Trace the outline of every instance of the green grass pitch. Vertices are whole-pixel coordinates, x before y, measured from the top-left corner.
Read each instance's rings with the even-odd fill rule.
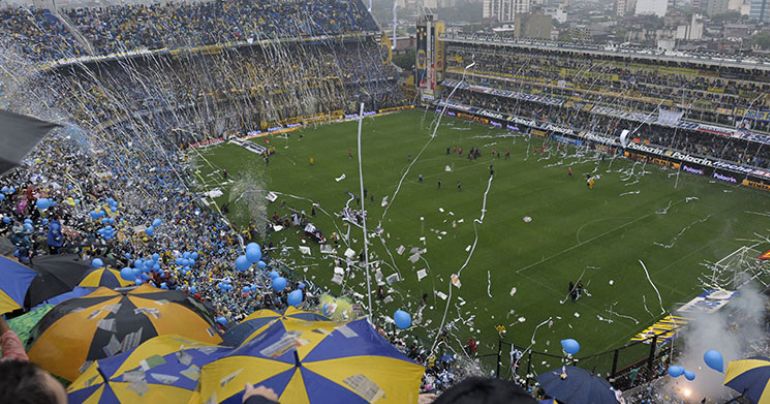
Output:
[[[409,162],[429,140],[435,114],[418,110],[365,119],[363,130],[363,165],[365,186],[375,202],[366,201],[369,231],[373,231],[383,216],[382,197],[390,197],[390,208],[382,223],[387,245],[404,279],[394,285],[390,305],[375,299],[375,312],[390,315],[399,307],[417,316],[424,292],[429,295],[427,307],[422,310],[422,322],[409,332],[430,341],[447,305],[433,291],[448,293],[449,275],[457,273],[470,254],[465,249],[474,242],[474,219],[480,218],[484,192],[488,184],[492,149],[512,156],[496,160],[483,223],[477,224],[478,244],[461,276],[462,287],[454,290],[447,317],[462,342],[473,334],[488,353],[497,345],[496,323],[507,326],[506,340],[527,346],[537,325],[550,318],[554,321],[538,328],[534,348],[558,355],[561,338],[576,338],[582,345],[581,356],[626,344],[631,337],[661,317],[661,305],[638,260],[643,260],[667,311],[701,293],[698,278],[706,269],[701,263],[723,257],[769,227],[767,217],[750,212],[770,212],[770,199],[767,194],[682,173],[675,190],[676,173],[648,164],[642,176],[642,165],[621,158],[597,160],[594,155],[575,157],[576,149],[563,146],[549,158],[536,152],[544,140],[510,136],[511,132],[445,117],[437,135],[411,169],[394,201],[392,195]],[[244,172],[261,175],[268,189],[308,199],[283,196],[266,210],[288,215],[288,209],[279,209],[280,201],[311,214],[311,199],[332,215],[342,210],[350,192],[359,193],[356,153],[356,122],[320,126],[270,138],[277,151],[266,166],[261,156],[229,143],[200,151],[209,163],[198,162],[199,176],[209,190],[223,181],[215,170],[226,168],[232,178]],[[333,260],[324,258],[316,244],[310,242],[314,253],[307,257],[293,250],[287,257],[298,273],[340,295],[341,287],[330,282],[333,275]],[[269,236],[276,245],[301,246],[299,229],[293,228]],[[328,236],[345,222],[319,212],[312,222]],[[567,299],[568,283],[580,278],[590,295],[573,302]],[[385,277],[393,272],[391,259],[377,238],[371,240],[373,254],[389,264],[382,266]],[[482,156],[477,161],[445,152],[453,146],[481,148]],[[364,276],[361,272],[346,281],[346,293],[365,293]],[[415,265],[407,260],[409,249],[415,246],[428,250]],[[587,188],[584,175],[595,171],[600,177],[592,191]],[[353,250],[362,249],[361,229],[352,228]],[[218,206],[232,199],[225,184]],[[428,276],[418,283],[416,271],[428,267]],[[402,256],[395,253],[400,244],[408,249]],[[571,164],[575,176],[566,174]],[[344,173],[347,179],[334,181]]]

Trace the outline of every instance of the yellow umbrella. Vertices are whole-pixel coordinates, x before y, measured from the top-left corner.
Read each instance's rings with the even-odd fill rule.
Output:
[[[0,277],[3,279],[0,282],[0,315],[20,309],[24,306],[25,297],[30,286],[37,273],[23,265],[10,259],[4,257],[0,257]]]
[[[179,291],[156,289],[146,284],[128,291],[119,292],[102,287],[83,297],[69,300],[58,305],[45,316],[31,333],[33,340],[29,353],[30,360],[55,375],[71,381],[77,378],[81,369],[86,369],[92,361],[130,351],[143,342],[158,335],[174,334],[209,343],[218,344],[221,339],[211,318],[202,306]]]
[[[208,402],[241,403],[245,384],[261,385],[274,390],[279,396],[280,402],[291,403],[350,403],[359,402],[402,403],[417,402],[419,388],[424,368],[407,358],[386,340],[365,320],[359,320],[337,326],[331,331],[313,326],[314,322],[306,322],[302,329],[286,330],[281,322],[277,322],[252,340],[235,349],[221,358],[202,367],[199,393],[192,401]]]
[[[134,285],[134,283],[123,279],[117,270],[102,267],[94,270],[85,275],[83,279],[80,281],[79,286],[84,287],[100,287],[102,286],[110,288],[128,287]]]
[[[770,359],[763,357],[753,357],[749,359],[730,361],[725,374],[724,385],[729,387],[758,404],[770,404],[770,389],[767,388],[770,384]]]
[[[200,366],[217,359],[227,352],[229,348],[209,344],[174,335],[166,335],[153,338],[145,342],[132,351],[94,362],[84,373],[68,387],[68,398],[71,403],[158,403],[164,401],[178,403],[189,401],[198,383]]]
[[[223,337],[224,345],[233,346],[238,346],[253,339],[270,326],[277,322],[283,323],[287,330],[294,326],[301,326],[308,322],[314,322],[311,326],[319,327],[323,326],[327,328],[335,328],[338,323],[328,321],[328,318],[316,313],[299,310],[291,306],[282,313],[272,310],[266,309],[256,311],[242,320],[239,324],[227,331]]]

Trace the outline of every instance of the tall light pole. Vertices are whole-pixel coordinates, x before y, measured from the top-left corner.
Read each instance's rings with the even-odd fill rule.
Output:
[[[392,44],[392,49],[394,50],[396,49],[397,35],[397,29],[398,21],[397,16],[398,0],[394,0],[393,7],[393,23]]]

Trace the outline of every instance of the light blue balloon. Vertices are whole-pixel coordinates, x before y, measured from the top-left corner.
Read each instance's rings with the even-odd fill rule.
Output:
[[[23,226],[24,230],[28,232],[32,232],[34,229],[32,225],[28,223],[25,223]]]
[[[220,316],[216,318],[216,322],[221,325],[224,326],[227,324],[227,320],[225,317],[221,316]]]
[[[279,276],[279,277],[274,278],[272,281],[272,287],[274,291],[278,292],[282,291],[286,288],[287,284],[287,280],[284,278]]]
[[[684,370],[684,372],[685,378],[689,381],[693,381],[694,379],[695,381],[696,375],[695,373],[688,370]]]
[[[406,329],[410,327],[412,322],[411,315],[404,311],[399,309],[394,312],[394,321],[396,325],[399,329]]]
[[[269,274],[271,280],[276,278],[279,277],[279,273],[276,271],[271,271]]]
[[[185,264],[185,260],[182,258],[176,258],[175,263],[178,266],[184,266]]]
[[[257,265],[259,269],[263,269],[266,268],[267,264],[263,261],[259,260],[257,263]]]
[[[135,279],[135,285],[138,286],[143,284],[145,282],[141,279]]]
[[[121,269],[120,274],[123,279],[127,281],[130,281],[135,279],[136,278],[136,274],[134,270],[130,267],[126,267]]]
[[[182,257],[186,259],[190,257],[191,253],[190,255],[190,252],[184,252],[182,255]]]
[[[160,259],[160,255],[158,253],[154,253],[152,256],[152,257],[154,261],[158,261]]]
[[[574,355],[578,353],[580,350],[580,345],[576,340],[572,339],[563,339],[565,340],[561,340],[561,344],[563,351],[570,355]]]
[[[197,293],[197,287],[195,286],[191,286],[189,287],[189,291],[192,295],[193,294]]]
[[[168,289],[167,283],[166,282],[162,282],[160,286],[161,289]]]
[[[709,350],[704,353],[704,361],[710,368],[719,372],[724,372],[724,362],[722,354],[718,351],[714,350]]]
[[[668,369],[668,374],[672,377],[676,378],[682,375],[685,371],[683,367],[675,365],[671,365]]]
[[[289,305],[297,307],[302,304],[303,298],[303,292],[300,290],[294,290],[288,294],[287,300],[289,304]]]
[[[0,193],[0,201],[6,200],[4,199],[6,198],[5,195]]]
[[[157,227],[161,225],[162,224],[162,220],[159,218],[157,218],[153,220],[152,225],[153,227]]]
[[[194,260],[197,260],[199,256],[200,255],[196,252],[192,252],[190,255],[190,258]]]
[[[304,282],[299,282],[297,286],[299,290],[304,290],[306,286]]]
[[[251,263],[255,263],[262,259],[262,255],[261,250],[259,246],[255,243],[249,243],[246,248],[246,256]]]
[[[12,219],[10,217],[6,216],[4,217],[3,218],[3,223],[7,224],[11,223]]]
[[[138,259],[134,261],[134,267],[137,268],[143,268],[144,263],[142,259]]]
[[[104,266],[104,265],[103,261],[99,258],[94,258],[96,259],[93,259],[91,264],[93,268],[100,268]]]
[[[236,270],[242,272],[246,270],[250,267],[250,263],[246,256],[242,255],[235,260],[235,264]]]
[[[141,273],[140,276],[142,280],[146,281],[150,279],[150,277],[145,273]]]
[[[145,229],[145,234],[146,232],[147,236],[153,237],[154,235],[154,229],[153,227],[149,227]]]

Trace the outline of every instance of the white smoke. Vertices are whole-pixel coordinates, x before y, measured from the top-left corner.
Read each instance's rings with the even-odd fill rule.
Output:
[[[725,370],[729,361],[756,355],[768,355],[768,336],[766,332],[765,317],[768,300],[753,284],[748,284],[739,290],[737,296],[730,301],[726,307],[713,314],[701,314],[692,319],[680,337],[683,341],[683,351],[672,364],[679,365],[696,374],[695,381],[687,381],[684,376],[675,379],[667,376],[668,382],[664,388],[669,395],[680,398],[687,402],[699,403],[704,398],[709,402],[721,402],[736,396],[737,392],[723,386],[724,375],[709,368],[703,360],[704,353],[712,348],[723,354]]]

